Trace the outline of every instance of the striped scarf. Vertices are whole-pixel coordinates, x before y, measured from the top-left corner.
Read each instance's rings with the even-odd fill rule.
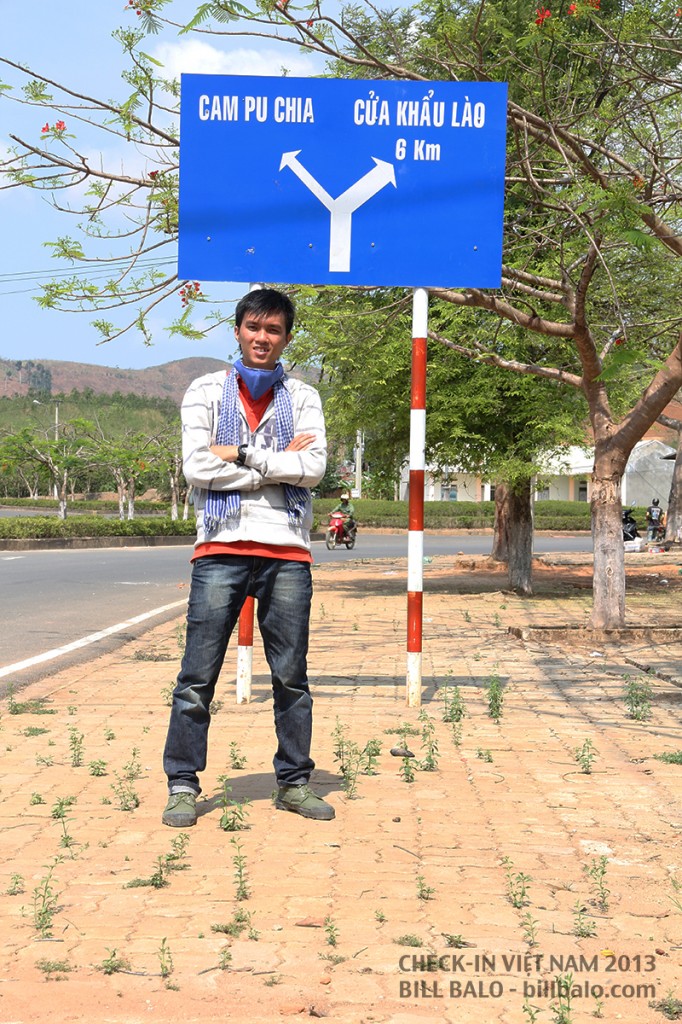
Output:
[[[219,445],[240,445],[240,420],[237,375],[233,368],[227,376],[224,383],[215,442]],[[204,528],[207,535],[216,532],[230,521],[236,522],[240,515],[241,500],[239,491],[220,491],[208,490],[204,512]],[[284,451],[295,436],[291,397],[283,382],[283,371],[273,385],[274,395],[277,450]],[[284,484],[289,523],[293,526],[300,525],[305,512],[309,493],[307,489],[288,484]]]

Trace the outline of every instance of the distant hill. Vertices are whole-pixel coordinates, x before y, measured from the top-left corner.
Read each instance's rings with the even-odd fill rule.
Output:
[[[190,382],[201,375],[223,369],[229,364],[217,359],[208,357],[187,357],[144,369],[123,369],[76,362],[53,360],[11,360],[0,358],[0,397],[26,396],[31,389],[58,394],[68,394],[75,390],[82,392],[89,389],[96,394],[107,395],[117,392],[172,400],[179,406]],[[308,380],[315,380],[315,373],[294,371],[293,376]]]

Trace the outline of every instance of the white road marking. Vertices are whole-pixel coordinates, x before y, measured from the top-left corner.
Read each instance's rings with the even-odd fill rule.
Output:
[[[25,557],[26,556],[4,556],[3,555],[2,560],[10,561],[11,560],[19,560]]]
[[[59,648],[53,649],[44,653],[4,667],[0,671],[0,679],[12,673],[41,664],[87,646],[93,643],[138,624],[155,616],[182,606],[187,603],[187,598],[136,616],[125,621],[72,642]]]

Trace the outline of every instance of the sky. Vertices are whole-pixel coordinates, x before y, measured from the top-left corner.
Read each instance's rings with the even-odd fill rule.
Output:
[[[205,340],[191,341],[169,335],[164,329],[181,310],[179,300],[170,300],[150,319],[154,343],[149,347],[135,330],[111,342],[98,344],[101,336],[90,325],[93,314],[40,309],[35,299],[40,293],[39,282],[48,280],[59,270],[73,270],[73,264],[55,259],[45,243],[67,234],[77,238],[76,217],[53,210],[47,196],[24,187],[0,191],[0,357],[8,359],[56,359],[136,369],[196,355],[227,359],[235,352],[231,329],[224,327],[212,331]],[[118,42],[110,35],[117,28],[135,23],[122,0],[71,0],[67,6],[50,0],[35,0],[21,7],[21,15],[4,16],[0,54],[77,91],[99,98],[125,99],[131,90],[119,79],[124,62]],[[184,72],[262,75],[278,75],[284,65],[293,76],[308,77],[323,71],[319,59],[299,52],[297,48],[267,41],[209,36],[179,37],[171,32],[148,37],[142,49],[165,65],[167,78]],[[0,93],[0,154],[5,155],[12,133],[34,143],[39,141],[42,124],[66,115],[55,115],[11,101],[25,77],[0,64],[0,81],[15,86],[12,93]],[[226,310],[248,289],[249,282],[236,282],[210,286],[210,297],[221,302]],[[118,151],[105,151],[105,163],[127,168],[139,167],[139,157],[131,146]],[[189,0],[178,0],[165,10],[177,20],[190,16],[197,6]],[[79,129],[78,146],[84,137]]]

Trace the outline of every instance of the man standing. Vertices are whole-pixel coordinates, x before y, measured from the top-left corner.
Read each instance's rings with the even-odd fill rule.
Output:
[[[660,507],[660,502],[658,498],[653,498],[651,503],[646,512],[647,534],[647,539],[649,541],[658,539],[659,531],[663,525],[663,511]]]
[[[182,405],[183,466],[187,482],[193,484],[197,529],[187,621],[186,648],[174,692],[163,765],[169,782],[169,799],[162,818],[164,824],[183,828],[197,823],[196,799],[201,791],[197,775],[206,765],[210,705],[231,634],[247,595],[257,598],[259,625],[272,678],[277,749],[273,762],[278,786],[274,806],[311,818],[328,821],[336,815],[332,806],[314,794],[307,784],[315,763],[311,760],[312,702],[307,679],[307,656],[312,585],[309,530],[313,519],[310,489],[324,476],[326,462],[326,436],[320,400],[315,388],[285,376],[280,358],[291,338],[295,309],[287,296],[270,288],[244,295],[235,310],[235,336],[242,352],[232,371],[208,374],[191,383]]]

